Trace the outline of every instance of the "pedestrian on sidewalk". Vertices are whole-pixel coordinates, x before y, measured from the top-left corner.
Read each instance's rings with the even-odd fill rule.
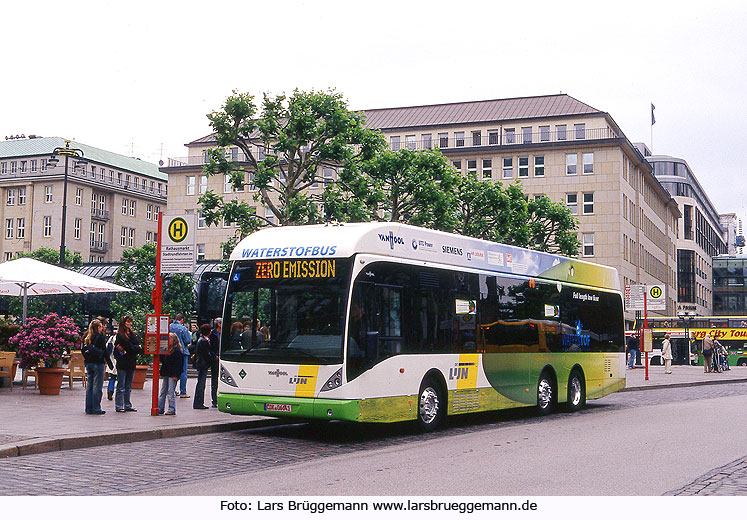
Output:
[[[673,356],[672,353],[672,349],[670,339],[671,336],[670,333],[665,333],[665,338],[662,343],[662,357],[664,361],[665,369],[665,374],[671,374],[672,372],[671,368]]]
[[[723,347],[716,337],[714,339],[713,354],[713,368],[714,372],[720,373],[722,371],[723,355]]]
[[[222,323],[222,318],[214,318],[214,327],[209,338],[210,342],[212,360],[210,368],[211,372],[211,393],[212,407],[217,408],[217,394],[219,373],[219,354],[221,337]]]
[[[175,404],[175,392],[177,383],[182,373],[184,356],[182,351],[180,338],[174,332],[169,333],[168,354],[160,356],[160,369],[159,374],[161,378],[161,386],[158,404],[159,414],[172,415],[176,415]],[[168,397],[168,411],[164,412],[166,401]]]
[[[200,328],[201,337],[197,340],[194,362],[194,368],[198,371],[198,375],[193,404],[193,409],[209,409],[204,404],[204,393],[208,369],[211,367],[212,359],[210,343],[210,335],[212,330],[209,324],[203,324]]]
[[[130,400],[132,385],[136,364],[136,360],[137,354],[141,352],[140,342],[132,328],[132,318],[129,316],[123,316],[120,320],[117,335],[115,341],[115,357],[117,361],[117,380],[115,400],[115,408],[117,412],[137,412]]]
[[[117,330],[113,330],[113,335],[108,340],[106,344],[107,357],[106,362],[106,372],[108,376],[107,397],[109,401],[113,400],[114,391],[117,378],[116,359],[114,353],[114,346],[116,338]]]
[[[710,331],[703,340],[702,351],[703,356],[704,360],[704,373],[712,373],[712,360],[714,345],[714,332]]]
[[[636,359],[639,348],[639,342],[638,333],[634,332],[629,338],[627,344],[627,349],[629,353],[628,366],[629,369],[633,369]]]
[[[184,324],[184,314],[178,313],[169,328],[170,333],[176,334],[179,340],[183,359],[183,369],[180,378],[180,388],[177,394],[182,398],[187,398],[191,397],[187,393],[187,382],[188,376],[187,374],[190,351],[190,347],[192,343],[192,335]]]
[[[102,415],[106,413],[101,408],[102,390],[105,367],[106,351],[105,338],[101,332],[102,326],[98,320],[94,319],[90,323],[86,334],[83,341],[82,354],[84,358],[87,381],[85,400],[85,413],[91,415]]]

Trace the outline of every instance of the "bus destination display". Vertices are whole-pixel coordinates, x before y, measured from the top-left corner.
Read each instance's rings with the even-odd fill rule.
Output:
[[[292,279],[315,278],[334,278],[336,275],[336,260],[320,259],[318,260],[294,260],[260,261],[256,262],[255,275],[255,279]]]

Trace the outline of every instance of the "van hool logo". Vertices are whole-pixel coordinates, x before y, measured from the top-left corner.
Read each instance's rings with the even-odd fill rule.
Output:
[[[404,245],[404,238],[394,235],[391,230],[388,235],[379,233],[378,236],[381,242],[388,242],[390,246],[390,249],[394,249],[395,244]]]
[[[442,245],[442,252],[446,254],[450,254],[458,256],[463,256],[464,254],[463,249],[457,247],[444,245],[443,247]]]
[[[575,334],[562,334],[562,346],[571,346],[588,347],[590,343],[590,335],[586,334],[582,334],[583,329],[583,325],[581,321],[577,320],[575,324]]]
[[[273,375],[277,377],[283,376],[287,376],[288,374],[287,372],[277,369],[273,371],[268,371],[268,375]]]
[[[449,380],[465,380],[469,378],[469,373],[470,367],[473,367],[477,364],[473,363],[458,363],[454,368],[450,368],[449,373]]]

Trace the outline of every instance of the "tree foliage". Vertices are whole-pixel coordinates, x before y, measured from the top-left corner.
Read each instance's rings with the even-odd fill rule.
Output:
[[[126,249],[122,255],[122,264],[115,273],[114,278],[116,283],[134,290],[135,292],[119,293],[111,305],[115,328],[120,317],[124,315],[130,315],[133,319],[133,326],[142,337],[145,326],[145,315],[154,312],[152,304],[152,292],[155,288],[156,272],[156,244],[147,243],[140,247]],[[180,312],[186,316],[191,315],[194,304],[194,297],[193,293],[194,285],[193,277],[187,273],[177,275],[165,275],[164,280],[162,303],[162,313],[173,315]]]

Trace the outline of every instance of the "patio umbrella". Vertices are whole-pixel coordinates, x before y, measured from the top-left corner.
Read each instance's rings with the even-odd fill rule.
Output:
[[[82,294],[108,292],[125,292],[133,290],[121,286],[29,258],[21,258],[0,264],[0,295],[9,296],[23,296],[23,323],[26,324],[27,310],[27,296],[51,295],[56,294]]]

